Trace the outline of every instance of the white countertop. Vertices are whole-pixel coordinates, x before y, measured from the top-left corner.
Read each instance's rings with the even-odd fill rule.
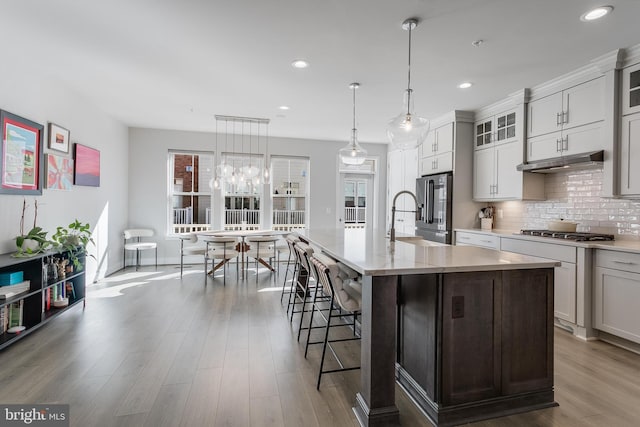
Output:
[[[334,258],[343,262],[363,275],[392,275],[484,271],[539,268],[551,268],[559,264],[554,261],[507,252],[498,251],[470,246],[453,246],[422,240],[416,241],[416,244],[403,241],[391,242],[382,231],[362,229],[330,229],[314,230],[301,230],[297,233]]]
[[[578,242],[570,240],[524,235],[520,234],[519,230],[505,230],[495,229],[490,231],[481,229],[455,229],[455,231],[469,232],[478,234],[491,235],[502,237],[506,237],[524,240],[533,241],[578,247],[620,251],[640,254],[640,240],[622,240],[606,241]]]

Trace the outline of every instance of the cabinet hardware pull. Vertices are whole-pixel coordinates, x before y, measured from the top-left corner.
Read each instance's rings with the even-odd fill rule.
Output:
[[[636,263],[634,262],[621,261],[613,260],[614,263],[626,265],[636,265]]]
[[[561,112],[558,112],[557,115],[557,119],[556,123],[558,127],[559,126],[561,125]]]
[[[563,136],[562,143],[562,151],[568,151],[568,135],[564,137]]]
[[[563,111],[562,114],[563,118],[562,123],[563,123],[567,124],[569,121],[568,115],[568,111]]]
[[[490,243],[488,244],[494,243],[490,240],[481,240],[481,242],[486,243]]]
[[[562,150],[561,144],[561,140],[560,139],[556,139],[556,150],[557,152],[561,152]]]

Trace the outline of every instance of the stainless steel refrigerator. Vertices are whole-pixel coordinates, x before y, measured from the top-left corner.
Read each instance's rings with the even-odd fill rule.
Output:
[[[420,211],[420,219],[416,221],[416,236],[420,236],[427,240],[443,243],[451,244],[452,234],[452,217],[451,213],[452,209],[452,183],[453,177],[451,172],[441,174],[427,175],[417,179],[416,186],[416,194]]]

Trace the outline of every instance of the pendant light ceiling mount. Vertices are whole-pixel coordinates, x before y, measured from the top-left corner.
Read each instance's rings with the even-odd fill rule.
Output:
[[[416,28],[420,21],[416,18],[408,18],[402,24],[402,28],[409,32],[408,55],[407,87],[404,97],[404,107],[402,112],[397,116],[389,121],[387,128],[387,134],[392,144],[396,147],[401,149],[414,148],[424,140],[429,130],[429,121],[425,118],[416,115],[413,111],[413,104],[411,84],[411,36],[412,30]]]
[[[349,87],[353,92],[353,126],[351,132],[350,142],[346,146],[339,150],[339,155],[343,164],[348,165],[361,165],[366,161],[367,151],[358,144],[356,121],[356,91],[360,86],[358,82],[354,82],[349,85]]]

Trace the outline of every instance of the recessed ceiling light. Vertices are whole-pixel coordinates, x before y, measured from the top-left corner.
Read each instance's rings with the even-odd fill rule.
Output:
[[[608,14],[613,10],[613,6],[600,6],[589,11],[583,14],[580,19],[585,22],[596,20],[603,17]]]
[[[464,82],[460,84],[459,83],[458,88],[462,89],[466,89],[471,87],[473,84],[470,82]]]
[[[473,47],[478,47],[484,43],[484,40],[480,39],[476,40],[471,43]]]
[[[309,66],[309,62],[305,60],[299,59],[292,61],[292,65],[294,68],[298,68],[301,69],[306,68]]]
[[[290,108],[289,106],[283,105],[279,107],[277,107],[281,110],[289,110]]]

